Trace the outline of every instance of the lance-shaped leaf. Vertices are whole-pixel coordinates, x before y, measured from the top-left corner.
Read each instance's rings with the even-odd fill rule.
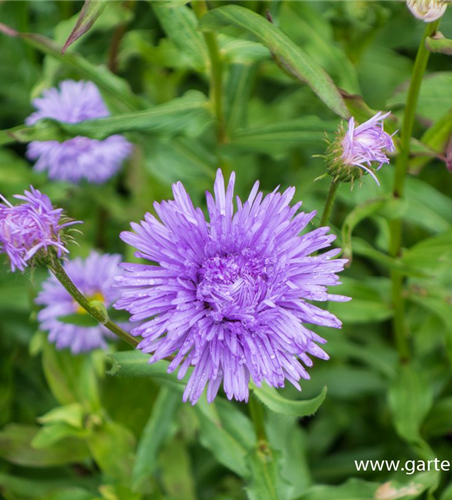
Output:
[[[452,40],[445,38],[443,34],[438,32],[431,37],[427,37],[425,42],[428,50],[432,52],[445,54],[448,55],[452,55]]]
[[[82,10],[75,26],[67,40],[62,50],[63,55],[68,47],[78,39],[90,29],[101,14],[107,5],[107,0],[85,0]]]
[[[196,91],[190,91],[184,96],[146,110],[76,123],[59,122],[52,119],[42,119],[32,126],[20,126],[4,131],[0,131],[0,145],[14,142],[47,141],[52,140],[61,142],[77,136],[84,136],[98,140],[103,140],[112,135],[127,132],[146,132],[171,136],[189,130],[191,134],[199,134],[211,122],[212,118],[208,110],[207,100],[204,95]]]
[[[325,399],[327,391],[326,386],[318,396],[310,400],[290,400],[281,396],[277,390],[264,384],[259,388],[253,386],[253,390],[258,399],[271,410],[277,413],[288,416],[303,417],[313,415],[321,405]]]
[[[277,27],[262,17],[246,8],[234,5],[230,5],[223,7],[215,8],[202,17],[201,29],[208,31],[216,31],[229,26],[233,26],[250,33],[261,43],[268,48],[285,70],[298,79],[306,82],[325,104],[337,114],[344,118],[349,118],[349,112],[339,91],[327,73],[312,58],[307,55]]]

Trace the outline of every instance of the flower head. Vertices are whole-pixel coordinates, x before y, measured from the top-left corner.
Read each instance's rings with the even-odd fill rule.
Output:
[[[222,383],[228,399],[248,400],[250,377],[258,387],[264,381],[271,386],[283,387],[286,379],[299,388],[298,380],[310,378],[303,364],[313,366],[309,354],[326,360],[328,356],[318,345],[326,341],[309,329],[306,324],[340,328],[341,323],[334,315],[313,305],[310,301],[349,300],[345,297],[329,294],[326,287],[338,284],[336,273],[343,269],[345,260],[331,259],[341,251],[336,249],[317,255],[312,254],[329,246],[336,236],[328,234],[329,227],[319,228],[299,236],[316,214],[297,213],[302,203],[289,206],[296,190],[292,187],[281,193],[276,190],[264,197],[257,182],[244,204],[237,197],[234,211],[234,191],[235,173],[231,177],[226,190],[222,173],[218,170],[213,194],[206,192],[209,222],[199,207],[195,209],[181,182],[173,186],[174,199],[154,205],[161,222],[147,212],[141,224],[132,223],[133,232],[122,233],[122,239],[137,249],[136,255],[158,265],[123,264],[124,274],[115,280],[123,295],[115,307],[131,312],[131,321],[145,321],[130,333],[144,337],[137,348],[152,354],[151,363],[175,354],[168,371],[179,368],[178,377],[183,379],[190,365],[194,366],[184,394],[184,401],[196,402],[208,383],[207,398],[211,403]]]
[[[327,155],[327,165],[328,173],[333,176],[336,180],[343,182],[349,182],[362,177],[365,172],[369,173],[379,186],[379,182],[374,172],[379,170],[383,164],[388,164],[390,161],[385,152],[394,152],[395,148],[392,136],[385,132],[383,122],[391,113],[383,114],[379,111],[375,116],[361,125],[357,125],[353,117],[348,121],[348,130],[341,129],[336,140],[330,146]]]
[[[415,17],[427,23],[429,23],[437,20],[443,16],[446,10],[448,2],[447,0],[407,0],[407,5],[410,10]]]
[[[14,206],[0,195],[0,199],[4,201],[0,205],[0,253],[4,253],[9,257],[12,271],[19,270],[23,272],[32,257],[47,251],[49,247],[54,247],[59,257],[68,252],[61,237],[61,229],[78,222],[62,220],[63,209],[54,209],[48,196],[30,186],[30,191],[25,191],[24,195],[14,195],[15,198],[24,201],[24,203]]]
[[[54,276],[50,275],[43,285],[42,290],[36,299],[36,303],[45,307],[37,314],[41,329],[49,333],[49,341],[55,343],[58,349],[68,348],[74,353],[86,352],[98,348],[106,348],[106,338],[115,338],[106,328],[99,324],[95,326],[82,326],[61,321],[62,317],[78,313],[82,315],[87,314],[74,300]],[[117,274],[121,256],[115,254],[111,255],[107,254],[102,255],[94,251],[85,259],[78,258],[64,263],[64,268],[68,275],[79,290],[89,299],[100,301],[108,308],[118,297],[118,292],[112,288],[113,277]]]
[[[103,183],[113,176],[120,168],[124,160],[130,155],[132,148],[131,144],[123,137],[118,134],[101,141],[79,136],[61,143],[56,141],[33,141],[28,146],[27,155],[30,160],[37,160],[34,168],[38,171],[48,171],[50,179],[66,181],[77,183],[83,179],[91,183]],[[77,123],[87,120],[109,116],[109,112],[96,86],[91,82],[66,80],[60,83],[59,88],[52,88],[44,91],[43,96],[34,100],[33,105],[38,110],[27,118],[26,123],[31,125],[44,118],[50,118],[69,123]]]

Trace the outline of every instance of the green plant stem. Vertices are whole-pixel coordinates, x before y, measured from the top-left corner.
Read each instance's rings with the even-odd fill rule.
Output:
[[[404,195],[405,181],[409,163],[411,139],[414,127],[416,111],[422,82],[427,66],[430,54],[426,46],[426,38],[436,33],[440,20],[427,25],[419,47],[413,70],[406,103],[400,141],[400,152],[397,158],[393,192],[394,198],[400,198]],[[392,301],[394,310],[393,327],[395,341],[401,361],[409,361],[410,351],[406,334],[405,317],[405,307],[403,293],[403,275],[396,271],[391,271],[392,287]],[[396,219],[390,222],[391,235],[390,254],[393,258],[400,257],[402,241],[402,219]]]
[[[319,227],[323,227],[327,225],[329,221],[333,208],[338,188],[340,183],[333,179],[331,183],[325,203]]]
[[[99,308],[92,305],[88,299],[79,291],[67,274],[62,265],[59,259],[54,256],[47,261],[47,266],[57,279],[79,305],[96,320],[117,336],[135,348],[138,345],[139,341],[121,328],[109,318],[107,314]]]
[[[265,428],[265,410],[262,404],[256,397],[252,392],[250,396],[249,407],[250,415],[253,422],[257,437],[258,441],[265,442],[267,441],[266,433]]]
[[[220,53],[216,36],[214,33],[207,32],[203,34],[209,54],[210,60],[211,83],[210,92],[210,98],[217,122],[217,137],[220,144],[227,142],[224,117],[223,104],[223,64]],[[201,19],[208,11],[207,5],[205,0],[196,0],[192,2],[192,6],[198,18]]]

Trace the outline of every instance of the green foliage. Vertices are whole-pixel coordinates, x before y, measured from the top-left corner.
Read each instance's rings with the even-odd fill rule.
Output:
[[[316,360],[299,392],[292,388],[250,387],[262,414],[259,422],[246,404],[227,400],[222,391],[210,406],[204,397],[193,407],[181,401],[187,379],[168,372],[169,360],[149,364],[149,355],[127,349],[125,343],[112,341],[108,350],[79,355],[57,350],[38,329],[36,297],[47,271],[34,267],[24,274],[10,273],[6,264],[0,267],[0,496],[8,500],[341,500],[452,499],[450,472],[428,471],[357,470],[354,460],[450,460],[452,421],[452,208],[451,148],[452,126],[452,74],[449,57],[452,34],[452,6],[442,20],[440,33],[426,38],[430,64],[420,89],[403,198],[393,196],[394,175],[411,75],[425,24],[413,18],[402,2],[374,1],[189,2],[184,0],[106,2],[93,0],[83,2],[46,0],[39,2],[0,2],[0,193],[9,198],[33,184],[76,219],[85,221],[69,257],[86,257],[90,249],[123,254],[126,261],[138,261],[117,236],[158,202],[171,197],[171,183],[183,181],[196,205],[205,208],[204,191],[211,188],[217,167],[237,174],[237,192],[243,199],[258,179],[264,192],[295,185],[304,210],[319,212],[308,229],[317,228],[329,185],[322,156],[342,120],[352,115],[361,123],[380,110],[394,111],[384,127],[395,135],[396,155],[378,171],[379,187],[366,175],[361,185],[341,185],[330,225],[349,265],[332,292],[353,297],[351,302],[330,302],[323,305],[342,320],[342,329],[311,328],[325,339],[330,361]],[[125,134],[135,150],[120,173],[104,186],[53,182],[33,169],[25,154],[26,143],[35,140],[63,141],[80,135],[101,140],[113,134]],[[24,120],[32,112],[31,99],[67,78],[91,80],[99,87],[112,116],[80,123],[43,120],[29,127]],[[399,353],[393,332],[401,309],[395,307],[394,276],[401,276],[403,335],[407,339],[409,359]],[[78,313],[60,317],[61,322],[87,327],[96,325],[88,314]],[[402,226],[400,251],[393,251],[394,223]],[[109,309],[110,318],[120,323],[128,321],[127,315]]]

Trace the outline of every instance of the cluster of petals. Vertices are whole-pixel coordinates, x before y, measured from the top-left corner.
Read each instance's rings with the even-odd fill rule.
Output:
[[[132,146],[125,138],[119,135],[113,135],[104,140],[96,140],[80,136],[62,142],[54,141],[33,141],[28,145],[27,157],[36,162],[34,167],[35,171],[48,171],[49,178],[74,183],[85,180],[91,183],[104,183],[118,172],[126,158],[131,154]],[[92,82],[67,80],[60,83],[59,88],[52,88],[44,91],[43,96],[32,101],[36,111],[27,118],[26,123],[32,125],[44,118],[49,118],[68,123],[76,123],[98,118],[105,118],[110,114],[96,86]]]
[[[384,121],[390,114],[390,112],[384,114],[380,111],[376,115],[364,123],[357,126],[353,117],[348,121],[348,129],[342,140],[341,147],[342,150],[341,163],[347,166],[355,166],[360,168],[369,173],[379,186],[379,182],[374,172],[373,165],[377,164],[375,170],[378,171],[384,164],[388,164],[390,161],[386,154],[387,152],[391,153],[395,151],[395,146],[391,135],[384,131]]]
[[[153,204],[159,219],[148,213],[140,224],[132,223],[133,232],[121,233],[122,240],[137,249],[135,256],[147,260],[149,264],[122,263],[124,273],[115,279],[122,296],[115,306],[131,313],[131,320],[140,322],[131,334],[143,336],[138,348],[152,355],[150,363],[172,356],[169,371],[179,369],[177,377],[182,378],[191,370],[183,398],[195,405],[207,385],[207,400],[213,401],[221,385],[229,399],[248,400],[250,380],[259,387],[264,382],[273,387],[284,387],[286,379],[300,390],[299,380],[310,378],[305,367],[313,366],[311,356],[328,360],[327,354],[318,346],[326,341],[311,330],[311,325],[340,328],[342,323],[331,313],[313,304],[314,301],[346,301],[347,297],[329,294],[328,287],[339,284],[337,273],[343,270],[346,260],[333,258],[341,251],[335,248],[324,253],[317,253],[330,246],[335,237],[324,227],[304,232],[316,214],[299,212],[300,202],[290,206],[296,190],[292,187],[281,193],[276,189],[265,197],[256,183],[245,203],[237,197],[234,207],[234,173],[225,188],[223,174],[218,170],[213,194],[206,192],[208,221],[200,208],[195,208],[183,185],[179,182],[173,186],[174,200]]]
[[[447,0],[407,0],[407,5],[410,10],[415,17],[427,23],[433,22],[437,20],[443,16],[446,10],[448,3],[451,3]]]
[[[107,347],[106,339],[114,337],[105,327],[99,324],[95,326],[84,326],[61,321],[63,317],[75,314],[88,314],[83,311],[55,277],[51,274],[43,284],[42,289],[35,302],[44,307],[38,314],[38,320],[40,324],[40,329],[47,332],[49,341],[55,344],[58,349],[70,349],[73,354],[90,351],[94,349]],[[64,263],[64,269],[75,285],[89,299],[102,302],[107,309],[118,297],[117,291],[112,288],[113,279],[118,272],[118,267],[121,261],[121,256],[116,254],[102,254],[92,251],[86,259],[78,258]]]
[[[30,191],[25,191],[24,195],[15,195],[14,197],[24,202],[14,206],[0,195],[0,199],[4,202],[0,204],[0,253],[6,254],[10,261],[12,271],[24,271],[30,260],[40,251],[46,251],[53,246],[59,258],[68,251],[61,238],[61,229],[76,223],[73,221],[62,223],[62,217],[63,209],[54,209],[48,196],[30,186]]]

